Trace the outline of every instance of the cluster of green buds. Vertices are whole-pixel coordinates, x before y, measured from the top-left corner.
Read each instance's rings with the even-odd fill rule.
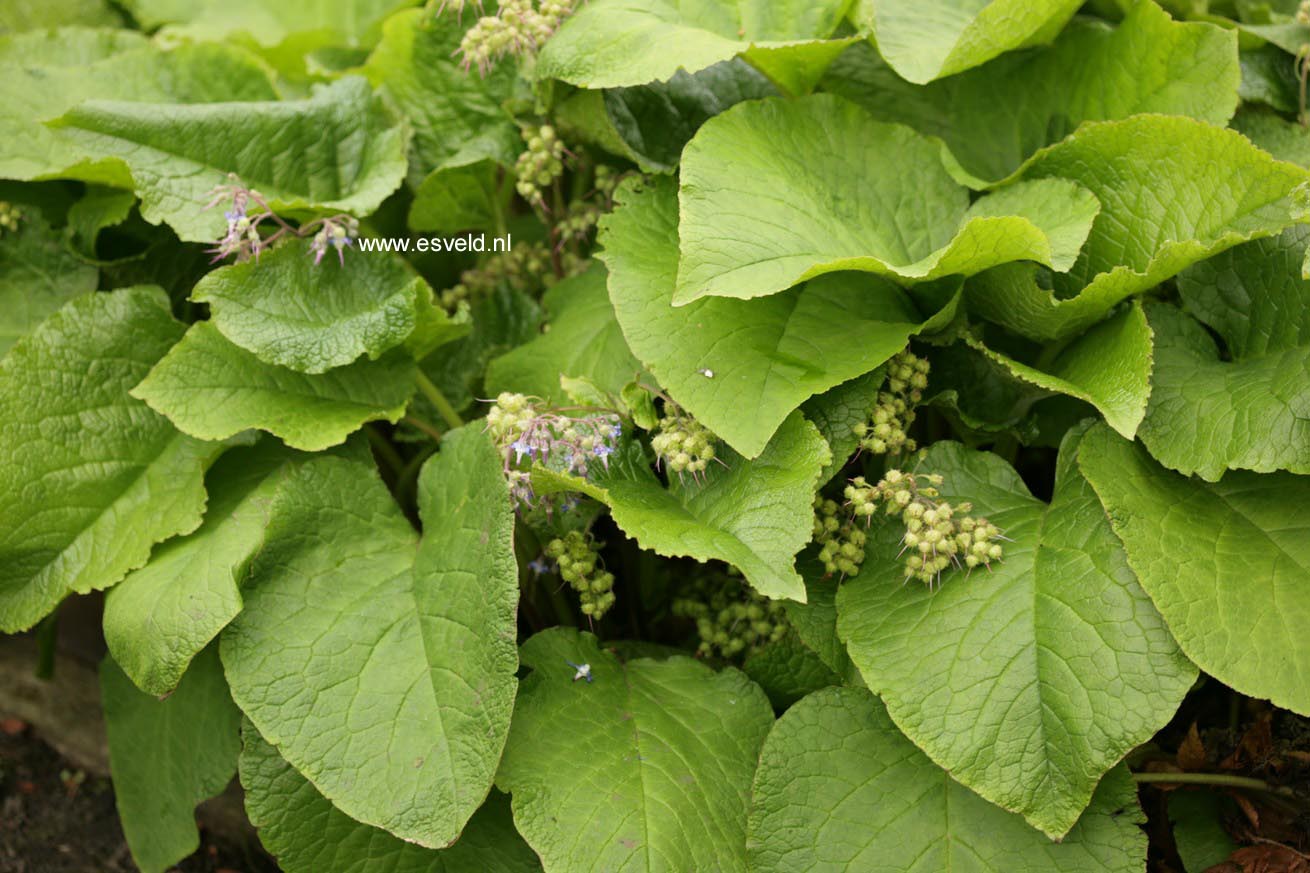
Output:
[[[531,504],[535,499],[528,474],[524,467],[536,462],[585,478],[597,462],[607,469],[622,432],[619,416],[611,412],[589,410],[595,414],[576,416],[563,414],[577,409],[550,409],[538,400],[518,393],[504,392],[497,397],[486,418],[486,429],[501,450],[504,461],[504,470],[516,505]]]
[[[770,643],[782,639],[789,627],[782,604],[768,599],[749,588],[740,578],[714,575],[696,579],[685,593],[672,602],[672,611],[675,616],[691,619],[695,622],[699,639],[698,656],[708,657],[716,654],[726,659],[750,655]]]
[[[465,70],[475,65],[484,76],[495,63],[505,56],[529,57],[558,29],[562,22],[573,10],[575,0],[541,0],[534,6],[532,0],[502,0],[495,16],[482,16],[465,34],[459,50],[463,55]],[[447,0],[439,10],[452,9],[461,15],[468,3],[464,0]]]
[[[523,133],[527,147],[519,156],[515,164],[516,189],[520,196],[535,207],[544,208],[543,189],[549,188],[564,172],[565,146],[552,125],[528,126]]]
[[[657,432],[651,437],[651,446],[657,458],[657,463],[680,475],[685,472],[697,476],[704,474],[710,462],[716,459],[714,435],[702,424],[671,402],[666,402],[664,412],[657,424]]]
[[[941,499],[939,490],[944,478],[936,474],[917,475],[892,469],[877,484],[871,485],[862,477],[853,478],[845,490],[849,511],[855,519],[871,520],[881,507],[887,515],[900,515],[905,527],[901,554],[910,553],[905,557],[904,574],[907,579],[918,579],[931,587],[940,584],[941,573],[953,565],[971,570],[980,566],[990,568],[991,562],[1003,560],[1003,548],[998,541],[1003,538],[1000,530],[986,519],[971,517],[972,504],[965,502],[954,505]]]
[[[22,215],[18,208],[6,201],[0,201],[0,236],[6,231],[17,232]]]
[[[850,576],[856,574],[864,560],[867,535],[849,515],[844,515],[836,501],[818,495],[815,500],[815,511],[813,541],[820,545],[819,560],[823,563],[826,575]]]
[[[615,579],[612,573],[598,567],[600,546],[591,535],[572,530],[563,537],[549,541],[544,553],[555,562],[561,578],[569,584],[579,595],[581,612],[590,619],[600,619],[614,604],[615,596],[612,590]]]
[[[917,443],[908,437],[908,431],[915,419],[914,407],[922,400],[922,392],[927,386],[929,362],[916,356],[907,348],[892,358],[888,364],[886,379],[870,420],[855,427],[855,433],[860,439],[861,448],[875,454],[897,454],[916,451]]]
[[[1310,25],[1310,0],[1302,0],[1299,5],[1295,17],[1295,22],[1300,25],[1305,26]]]
[[[613,194],[623,176],[609,166],[601,164],[595,168],[594,186],[591,193],[570,203],[568,208],[555,224],[553,228],[553,235],[561,242],[586,239],[599,222],[600,217],[612,207]]]
[[[550,249],[543,243],[529,243],[517,246],[506,252],[492,254],[479,266],[462,272],[459,283],[440,292],[439,299],[442,306],[450,312],[455,312],[461,302],[472,302],[488,295],[502,282],[522,292],[535,292],[552,286],[556,280]]]

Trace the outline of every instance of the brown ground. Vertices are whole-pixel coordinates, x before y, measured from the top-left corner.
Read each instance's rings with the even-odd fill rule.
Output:
[[[0,873],[131,873],[137,869],[129,854],[117,818],[111,784],[106,778],[86,774],[69,763],[24,725],[15,736],[5,733],[18,727],[16,723],[0,720]],[[269,873],[278,869],[256,846],[240,846],[202,830],[200,850],[174,868],[185,873]]]

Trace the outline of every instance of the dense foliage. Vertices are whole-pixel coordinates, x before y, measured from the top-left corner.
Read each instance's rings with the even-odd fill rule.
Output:
[[[1228,869],[1293,870],[1310,855],[1310,595],[1310,9],[1291,0],[990,0],[702,0],[504,0],[499,7],[456,0],[9,0],[0,11],[0,631],[49,629],[66,597],[104,591],[102,689],[118,807],[134,860],[147,873],[164,870],[197,847],[193,807],[238,777],[259,838],[285,871],[1119,871]]]

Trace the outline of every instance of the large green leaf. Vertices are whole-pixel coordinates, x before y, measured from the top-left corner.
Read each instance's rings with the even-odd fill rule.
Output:
[[[741,54],[778,83],[794,91],[807,89],[851,39],[830,40],[851,0],[822,0],[800,4],[770,2],[766,0],[700,0],[694,3],[680,3],[673,0],[593,0],[580,7],[546,44],[537,60],[535,74],[538,79],[553,78],[587,88],[614,88],[667,80],[681,70],[691,74]]]
[[[1215,484],[1185,477],[1157,465],[1143,448],[1097,426],[1084,438],[1078,462],[1106,509],[1117,535],[1124,543],[1130,565],[1160,611],[1184,652],[1203,670],[1243,694],[1272,700],[1276,705],[1310,715],[1310,641],[1304,631],[1310,619],[1310,477],[1279,473],[1230,472]]]
[[[878,401],[878,393],[885,379],[885,369],[880,367],[872,372],[845,382],[807,400],[802,406],[803,413],[817,428],[829,446],[832,457],[820,475],[820,483],[825,483],[842,468],[858,449],[861,438],[857,428],[868,422]]]
[[[674,477],[666,487],[653,475],[639,446],[631,445],[606,470],[593,472],[594,482],[537,468],[533,474],[533,486],[538,492],[579,491],[610,506],[615,523],[643,548],[667,556],[687,556],[699,561],[722,560],[739,569],[753,588],[766,596],[804,601],[805,585],[793,568],[793,558],[813,535],[812,503],[820,472],[831,456],[818,430],[797,412],[788,417],[760,456],[749,460],[728,449],[718,451],[717,461],[700,477]]]
[[[116,27],[122,25],[122,20],[109,6],[106,0],[10,0],[0,11],[0,34],[10,31],[17,32],[73,25],[88,27]]]
[[[437,231],[450,234],[472,230],[492,231],[502,219],[502,186],[512,183],[512,178],[507,177],[494,159],[481,159],[469,164],[438,168],[422,179],[415,193],[408,217],[410,229]]]
[[[1135,302],[1116,315],[1097,325],[1059,351],[1050,362],[1039,368],[1021,363],[972,341],[971,345],[1004,367],[1016,377],[1046,390],[1063,394],[1088,402],[1097,408],[1116,431],[1131,439],[1147,412],[1148,397],[1152,398],[1153,333],[1141,305]]]
[[[53,609],[66,594],[106,588],[146,561],[154,544],[198,526],[205,504],[203,470],[220,448],[184,435],[128,392],[183,333],[183,326],[172,318],[166,296],[157,288],[132,288],[108,294],[95,293],[76,298],[17,343],[0,363],[0,631],[11,632],[28,628]]]
[[[830,688],[814,693],[785,712],[765,741],[753,787],[748,842],[750,870],[770,873],[860,870],[870,873],[935,873],[958,870],[973,873],[1141,873],[1146,853],[1146,838],[1138,826],[1144,822],[1126,767],[1110,771],[1076,827],[1059,843],[1052,842],[1018,817],[987,803],[934,765],[897,730],[879,701],[863,689]]]
[[[406,168],[407,128],[391,116],[363,78],[347,76],[317,90],[310,98],[298,101],[232,102],[209,106],[99,100],[82,103],[50,123],[62,146],[96,158],[117,158],[126,164],[141,202],[141,216],[154,223],[167,222],[184,241],[209,241],[221,237],[225,222],[221,210],[202,211],[214,186],[227,183],[233,173],[245,184],[260,190],[275,210],[292,212],[313,210],[370,213],[401,184]]]
[[[143,27],[154,29],[164,24],[169,38],[183,37],[198,40],[221,40],[250,41],[256,45],[271,48],[287,43],[290,50],[306,51],[325,45],[352,47],[369,44],[376,39],[383,20],[393,11],[413,4],[414,0],[288,0],[276,4],[259,0],[124,0],[123,4]]]
[[[224,267],[207,274],[195,287],[191,300],[210,304],[212,323],[227,339],[266,362],[314,375],[348,364],[366,354],[372,360],[405,341],[416,327],[418,306],[431,300],[431,290],[402,258],[381,254],[353,256],[341,262],[315,264],[306,241],[292,240],[258,259]]]
[[[1215,340],[1202,325],[1171,305],[1151,303],[1146,309],[1156,338],[1155,363],[1149,409],[1140,429],[1141,440],[1161,464],[1183,473],[1215,482],[1229,469],[1310,473],[1310,344],[1291,346],[1231,361],[1222,361]],[[1308,289],[1310,284],[1299,279],[1299,270],[1293,281]],[[1286,320],[1296,321],[1294,310]]]
[[[1102,205],[1083,250],[1069,273],[1049,275],[1032,265],[1006,264],[969,280],[969,305],[981,314],[1020,333],[1039,339],[1065,338],[1102,319],[1119,301],[1155,286],[1191,264],[1243,242],[1274,235],[1293,223],[1293,190],[1310,180],[1310,171],[1274,160],[1239,134],[1181,117],[1143,115],[1120,121],[1087,123],[1070,138],[1037,153],[1017,175],[1026,180],[1055,177],[1073,180],[1093,192]]]
[[[513,519],[500,458],[489,439],[472,428],[445,434],[440,453],[424,467],[417,489],[425,532],[421,543],[376,474],[348,461],[322,457],[293,471],[275,500],[263,547],[252,562],[244,592],[247,607],[222,634],[222,657],[235,699],[263,736],[342,813],[423,846],[438,847],[451,843],[486,797],[507,733],[517,682],[515,641],[518,576],[512,547]]]
[[[867,43],[851,47],[829,68],[823,87],[857,102],[878,119],[906,124],[926,135],[938,138],[968,179],[995,180],[1008,176],[1036,151],[1068,135],[1084,121],[1117,119],[1148,112],[1188,116],[1223,126],[1232,116],[1238,101],[1239,70],[1236,33],[1211,24],[1175,22],[1153,2],[1139,2],[1116,29],[1090,19],[1073,22],[1050,47],[1003,56],[979,68],[922,87],[902,80]],[[1015,107],[1017,111],[998,111],[998,104]]]
[[[94,290],[98,281],[98,269],[84,263],[68,250],[60,236],[38,214],[24,214],[18,231],[0,234],[0,357],[20,338],[70,299]]]
[[[841,579],[824,575],[824,568],[814,557],[807,555],[799,559],[798,566],[805,579],[807,595],[805,604],[787,600],[783,605],[789,623],[799,638],[831,671],[849,681],[859,682],[844,643],[837,634],[836,596]]]
[[[382,419],[394,422],[401,417],[414,390],[414,361],[402,350],[394,350],[376,361],[364,360],[314,376],[264,362],[227,340],[210,321],[194,324],[180,341],[133,390],[133,394],[170,419],[183,432],[205,439],[223,439],[253,427],[273,433],[292,447],[312,452],[338,444],[367,421]]]
[[[628,349],[606,290],[606,270],[597,264],[581,275],[561,282],[546,293],[543,301],[548,311],[548,330],[537,338],[492,361],[486,373],[487,395],[492,396],[502,391],[516,391],[556,402],[564,398],[559,381],[561,376],[585,377],[602,389],[617,396],[623,387],[641,371],[641,364]]]
[[[161,873],[198,849],[199,839],[194,812],[195,805],[222,792],[236,771],[239,740],[240,713],[231,700],[215,647],[198,655],[173,693],[162,701],[139,690],[111,658],[105,658],[100,667],[101,692],[115,798],[122,827],[135,862],[143,873]]]
[[[203,524],[188,536],[171,540],[154,550],[148,565],[131,573],[107,595],[104,616],[104,631],[109,650],[118,664],[142,690],[160,697],[172,691],[192,660],[243,608],[239,588],[251,560],[263,543],[274,495],[291,470],[307,457],[284,449],[274,441],[267,440],[252,448],[240,448],[224,454],[208,473],[209,502]]]
[[[1149,311],[1159,339],[1151,403],[1140,437],[1156,458],[1172,469],[1214,480],[1229,468],[1310,473],[1310,282],[1301,277],[1310,228],[1294,226],[1278,237],[1246,243],[1182,272],[1177,281],[1184,306],[1222,338],[1228,355],[1222,358],[1212,336],[1202,326],[1170,306],[1154,306]]]
[[[1105,771],[1167,723],[1197,675],[1132,573],[1102,507],[1074,464],[1078,434],[1065,438],[1053,502],[1048,506],[1030,495],[1017,473],[996,456],[940,441],[930,448],[920,468],[944,475],[943,496],[952,502],[968,500],[1010,538],[1003,561],[988,572],[948,572],[939,590],[905,582],[896,554],[903,529],[897,519],[872,532],[863,571],[838,590],[838,628],[858,669],[901,729],[957,780],[1003,808],[1015,811],[1053,838],[1062,837],[1078,819]]]
[[[1054,36],[1082,3],[1077,0],[901,0],[861,0],[854,20],[872,26],[879,51],[902,78],[920,84],[975,67],[1007,51],[1045,42]]]
[[[771,642],[747,656],[741,666],[742,671],[763,689],[771,702],[778,709],[782,711],[813,691],[832,685],[841,684],[841,676],[824,663],[823,659],[801,639],[795,631],[789,631],[779,639]],[[795,604],[803,609],[806,604]]]
[[[57,137],[42,124],[87,100],[126,100],[199,104],[235,100],[273,100],[277,96],[265,72],[247,55],[231,48],[211,44],[183,45],[166,52],[137,33],[125,30],[66,28],[37,31],[0,39],[0,140],[6,143],[0,158],[0,177],[30,179],[62,173],[83,158],[81,150]],[[74,175],[131,186],[121,166],[82,167]]]
[[[1177,276],[1177,286],[1184,308],[1215,331],[1223,340],[1230,358],[1238,362],[1255,359],[1287,349],[1310,345],[1310,283],[1301,276],[1305,253],[1310,244],[1310,227],[1296,226],[1286,230],[1278,237],[1259,240],[1236,247],[1185,270]]]
[[[507,60],[499,63],[484,76],[465,70],[456,52],[470,21],[449,12],[435,17],[426,9],[412,9],[395,14],[384,22],[381,40],[360,71],[393,103],[413,126],[411,178],[419,178],[441,165],[463,165],[487,156],[503,164],[513,160],[516,147],[521,147],[519,131],[502,105],[511,95],[517,72],[515,65]]]
[[[402,841],[386,831],[356,821],[335,807],[246,722],[243,728],[240,767],[246,810],[265,848],[277,858],[280,869],[289,873],[469,873],[530,873],[542,869],[539,860],[514,829],[508,797],[494,792],[471,818],[454,845],[445,849],[433,849]]]
[[[1232,127],[1280,160],[1292,162],[1304,166],[1310,166],[1310,132],[1299,124],[1285,119],[1277,113],[1261,107],[1243,106],[1233,118]]]
[[[925,281],[953,274],[971,274],[1010,261],[1031,260],[1066,271],[1073,263],[1099,209],[1095,197],[1067,180],[1019,183],[970,203],[967,190],[953,180],[941,162],[939,146],[908,127],[875,121],[861,107],[834,95],[816,95],[798,100],[777,99],[742,103],[706,122],[684,151],[680,179],[680,257],[674,301],[682,304],[706,295],[749,298],[774,294],[807,279],[836,270],[862,270],[910,282]]]
[[[519,831],[542,858],[547,872],[682,870],[744,871],[747,808],[751,781],[761,745],[774,719],[765,694],[734,668],[715,673],[702,663],[680,656],[658,661],[642,658],[625,663],[603,649],[592,635],[558,627],[538,634],[523,644],[521,658],[534,671],[524,681],[496,785],[512,794],[514,818]],[[573,681],[574,669],[568,662],[590,665],[592,681]]]
[[[618,209],[602,221],[600,240],[605,248],[601,257],[610,268],[610,297],[629,346],[676,401],[748,458],[759,454],[788,415],[810,397],[871,370],[902,349],[911,335],[949,320],[954,304],[926,323],[906,294],[888,281],[861,273],[832,274],[758,301],[707,297],[676,308],[672,303],[677,262],[678,206],[672,179],[658,178],[642,187],[628,184],[618,192]]]
[[[683,147],[705,121],[739,102],[779,95],[778,89],[762,73],[740,58],[733,58],[691,74],[680,71],[667,81],[604,91],[598,106],[615,136],[623,144],[622,155],[636,161],[643,170],[666,172],[677,166]]]

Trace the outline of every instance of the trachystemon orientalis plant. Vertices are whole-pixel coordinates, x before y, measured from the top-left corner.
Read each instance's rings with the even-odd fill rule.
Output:
[[[364,2],[0,0],[0,634],[0,661],[54,666],[60,690],[83,687],[64,650],[102,651],[98,694],[61,702],[83,714],[102,705],[113,784],[68,778],[68,821],[92,821],[111,791],[137,869],[540,873],[599,871],[1109,873],[1301,871],[1309,854],[1310,579],[1310,13],[1296,0],[672,2],[668,0],[449,0]],[[99,840],[10,823],[5,804],[0,867],[104,869]],[[236,780],[259,844],[234,859],[193,807]],[[0,738],[22,760],[33,733]]]

